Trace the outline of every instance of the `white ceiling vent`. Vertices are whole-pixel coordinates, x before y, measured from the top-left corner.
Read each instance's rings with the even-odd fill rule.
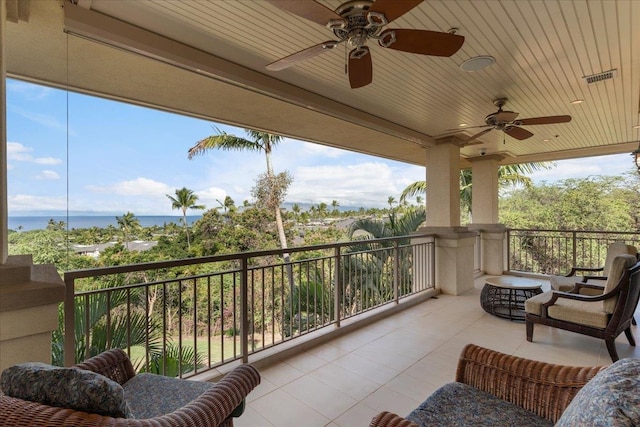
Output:
[[[596,74],[585,76],[583,78],[587,84],[591,84],[606,80],[613,79],[617,74],[617,69],[613,69],[608,71],[607,71]]]

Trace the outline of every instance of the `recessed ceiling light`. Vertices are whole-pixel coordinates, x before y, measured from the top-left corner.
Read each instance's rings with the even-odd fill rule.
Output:
[[[544,139],[543,142],[548,142],[551,140],[549,139]]]
[[[582,99],[576,99],[570,102],[570,103],[574,105],[580,104],[584,102],[584,100]]]
[[[460,122],[459,127],[465,127],[469,125],[466,123],[461,123]]]
[[[459,66],[461,70],[468,72],[473,72],[481,70],[487,68],[495,63],[495,58],[487,55],[482,55],[484,56],[479,56],[469,59],[465,61]]]

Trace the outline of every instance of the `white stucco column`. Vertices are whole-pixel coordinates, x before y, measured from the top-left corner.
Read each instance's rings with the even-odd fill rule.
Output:
[[[24,0],[11,2],[11,23],[7,22],[7,0],[0,0],[0,371],[15,364],[30,361],[51,363],[51,333],[58,327],[58,305],[64,298],[65,286],[54,265],[34,265],[30,254],[8,256],[8,197],[7,174],[8,169],[6,120],[6,83],[8,31],[8,25],[26,25],[29,17],[29,2]]]
[[[473,289],[474,251],[474,244],[477,233],[460,226],[460,150],[457,138],[450,138],[446,141],[440,141],[435,145],[427,149],[426,170],[426,198],[427,214],[426,227],[419,228],[419,232],[434,234],[436,251],[435,257],[436,283],[436,288],[445,294],[458,295]]]
[[[7,182],[7,152],[6,111],[6,57],[5,53],[6,45],[6,1],[0,1],[0,265],[5,264],[8,256],[8,205],[7,201],[8,197]]]
[[[487,274],[496,275],[504,274],[504,241],[506,234],[504,225],[498,223],[499,219],[499,194],[498,171],[503,156],[495,155],[489,155],[470,159],[472,166],[472,218],[473,224],[469,226],[469,229],[480,233],[481,257],[481,270]]]
[[[494,224],[498,223],[498,199],[499,195],[498,178],[498,170],[503,156],[495,155],[488,155],[470,159],[472,166],[472,217],[473,223],[484,224]]]
[[[441,143],[427,149],[426,170],[426,181],[427,185],[426,198],[426,224],[430,227],[455,227],[460,225],[460,205],[459,196],[460,186],[459,182],[460,166],[460,150],[458,146],[452,143]]]

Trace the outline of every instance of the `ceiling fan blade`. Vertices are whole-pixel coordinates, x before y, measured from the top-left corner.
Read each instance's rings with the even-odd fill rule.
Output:
[[[314,57],[332,49],[338,45],[338,42],[334,41],[327,41],[292,54],[271,63],[266,66],[267,70],[274,71],[278,71],[292,66],[301,61]]]
[[[525,129],[517,126],[509,126],[505,127],[504,132],[510,136],[519,140],[523,140],[533,136],[533,133],[532,133]]]
[[[407,52],[427,55],[447,57],[451,56],[459,50],[464,42],[464,37],[459,35],[442,32],[431,31],[427,30],[403,29],[387,29],[381,33],[379,42],[380,46]]]
[[[516,119],[516,117],[520,114],[516,112],[506,111],[500,111],[495,115],[495,120],[499,122],[504,122],[506,123],[511,122]]]
[[[472,136],[465,140],[465,145],[474,140],[493,130],[493,126],[489,128],[484,130]]]
[[[525,125],[534,125],[547,124],[566,123],[571,121],[572,117],[568,115],[562,115],[560,116],[551,116],[541,117],[522,119],[518,121],[518,124]]]
[[[376,0],[368,11],[371,12],[383,13],[387,20],[387,24],[398,18],[423,2],[423,0]]]
[[[350,84],[351,88],[359,88],[367,85],[372,82],[372,62],[371,55],[367,47],[361,47],[352,50],[349,55],[348,71]]]
[[[334,11],[313,0],[266,0],[270,3],[279,8],[319,24],[325,26],[332,20],[339,20],[344,22],[344,19]]]

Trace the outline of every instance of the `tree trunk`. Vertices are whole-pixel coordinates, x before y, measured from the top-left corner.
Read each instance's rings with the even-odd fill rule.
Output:
[[[287,249],[287,241],[283,223],[279,203],[275,208],[275,212],[276,224],[282,249]],[[293,298],[295,286],[294,277],[289,253],[285,252],[282,256],[284,261],[290,288],[290,297]],[[274,175],[270,157],[271,151],[271,146],[267,144],[265,147],[265,154],[267,166],[267,173],[269,177],[273,177]]]

